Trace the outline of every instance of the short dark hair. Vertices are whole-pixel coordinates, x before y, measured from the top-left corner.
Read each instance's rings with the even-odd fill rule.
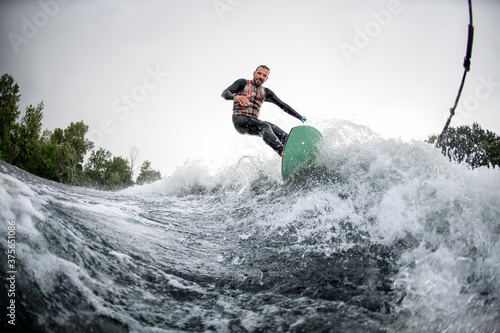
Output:
[[[260,68],[262,68],[267,69],[270,73],[270,68],[266,65],[260,65],[256,68],[255,72],[256,71]]]

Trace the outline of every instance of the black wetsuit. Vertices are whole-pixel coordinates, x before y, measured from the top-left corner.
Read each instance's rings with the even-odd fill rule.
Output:
[[[284,111],[298,119],[303,117],[287,104],[283,102],[275,95],[273,91],[262,86],[256,86],[252,81],[244,79],[239,79],[222,92],[222,97],[228,100],[234,100],[235,95],[240,95],[247,96],[250,102],[250,106],[241,106],[238,102],[234,101],[232,121],[235,128],[240,134],[260,135],[266,143],[271,147],[280,155],[282,152],[288,136],[289,135],[277,126],[269,122],[259,120],[258,118],[262,102],[266,101],[275,104]]]

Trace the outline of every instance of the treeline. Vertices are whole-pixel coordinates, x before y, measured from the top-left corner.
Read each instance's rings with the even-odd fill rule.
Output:
[[[437,145],[441,150],[442,154],[448,157],[450,161],[455,161],[459,163],[467,163],[473,169],[481,167],[500,167],[500,136],[488,130],[483,130],[479,124],[475,123],[471,126],[466,125],[455,128],[448,128],[441,138],[434,134],[428,138],[427,142],[435,144],[440,141]]]
[[[20,113],[19,106],[20,97],[18,85],[10,75],[5,74],[1,77],[0,88],[0,159],[8,163],[19,167],[31,173],[41,177],[63,183],[81,186],[112,190],[124,188],[136,184],[142,184],[156,181],[161,179],[161,173],[152,169],[149,161],[144,161],[140,169],[140,173],[135,182],[133,178],[134,166],[136,155],[131,154],[131,160],[120,157],[115,157],[108,151],[101,148],[95,149],[95,144],[84,137],[89,130],[83,121],[72,123],[65,129],[56,128],[54,131],[46,130],[42,132],[42,124],[44,103],[40,102],[35,108],[32,104],[26,108],[24,116],[19,120]],[[90,156],[84,161],[89,152]]]
[[[134,167],[137,157],[137,152],[131,152],[130,160],[122,157],[116,157],[103,148],[96,148],[94,143],[85,138],[88,128],[83,121],[72,123],[65,129],[46,130],[42,132],[42,126],[44,103],[40,102],[35,108],[32,104],[26,108],[24,116],[20,119],[19,103],[20,99],[19,88],[10,74],[3,74],[0,83],[0,159],[8,163],[19,167],[31,173],[44,178],[67,184],[112,190],[124,188],[132,185],[149,183],[161,179],[161,173],[152,169],[150,161],[144,161],[137,179],[133,180]],[[449,128],[440,139],[436,134],[430,136],[426,142],[434,144],[439,140],[438,147],[449,160],[468,164],[472,169],[480,167],[500,167],[500,136],[490,131],[482,129],[479,124],[475,123],[471,126],[460,126],[456,128]]]

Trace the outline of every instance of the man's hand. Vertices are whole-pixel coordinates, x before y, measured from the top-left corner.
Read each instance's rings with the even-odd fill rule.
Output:
[[[243,106],[249,106],[250,104],[250,100],[246,97],[248,96],[238,95],[234,97],[234,101],[236,101],[237,102]]]

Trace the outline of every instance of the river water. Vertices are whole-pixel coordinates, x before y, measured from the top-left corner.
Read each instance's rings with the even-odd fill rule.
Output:
[[[500,171],[486,168],[473,170],[451,163],[434,147],[425,143],[381,139],[364,127],[342,123],[320,128],[326,140],[315,167],[306,174],[286,183],[281,180],[278,157],[247,156],[212,173],[201,163],[187,163],[161,182],[116,192],[105,192],[63,185],[41,179],[0,161],[0,231],[2,287],[0,294],[3,331],[32,332],[431,332],[500,332]],[[9,296],[11,270],[7,259],[9,223],[15,224],[15,297]],[[13,298],[15,302],[15,327],[7,307]]]

